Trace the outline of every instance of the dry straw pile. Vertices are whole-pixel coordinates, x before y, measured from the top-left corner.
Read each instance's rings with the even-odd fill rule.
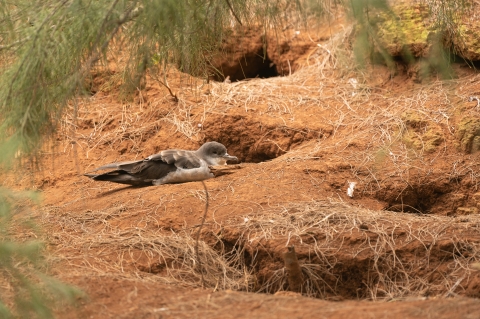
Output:
[[[107,211],[89,211],[80,215],[74,212],[65,211],[58,216],[59,212],[58,208],[51,208],[46,211],[44,217],[44,223],[60,223],[58,230],[49,233],[49,241],[57,247],[52,257],[59,262],[65,263],[66,267],[73,268],[67,276],[74,276],[87,273],[97,276],[117,276],[134,279],[158,280],[170,283],[180,283],[192,286],[203,286],[207,288],[239,290],[248,290],[251,284],[251,280],[245,265],[241,252],[224,254],[215,250],[202,241],[199,244],[199,249],[201,265],[199,265],[195,251],[196,240],[187,231],[177,232],[154,231],[137,227],[121,229],[110,224],[116,219],[121,218],[121,214],[127,211],[125,207],[119,206]],[[78,254],[72,255],[72,251],[81,250]]]
[[[479,216],[453,220],[449,217],[400,213],[384,211],[374,211],[331,201],[314,201],[310,202],[291,203],[281,207],[267,209],[232,222],[226,229],[234,229],[241,234],[239,241],[248,247],[247,251],[255,255],[269,249],[285,251],[287,246],[295,244],[304,276],[303,291],[306,295],[325,298],[343,292],[345,296],[372,299],[392,299],[416,296],[447,296],[462,292],[462,287],[475,272],[470,265],[480,260],[480,244],[475,236],[480,229],[480,220]],[[284,268],[265,274],[267,279],[259,291],[274,292],[287,289],[287,275]],[[350,276],[349,282],[344,279]]]
[[[289,289],[288,276],[280,256],[291,245],[295,245],[303,274],[301,291],[304,295],[323,298],[340,297],[390,300],[409,297],[448,296],[462,293],[468,280],[476,271],[469,265],[480,261],[480,243],[470,237],[480,230],[480,217],[471,217],[453,221],[449,217],[409,214],[368,210],[330,201],[312,201],[285,205],[260,211],[233,219],[223,225],[210,225],[201,237],[208,239],[199,243],[200,266],[195,253],[195,231],[169,232],[137,227],[119,228],[112,225],[133,208],[120,206],[107,211],[91,211],[81,214],[50,208],[44,216],[44,223],[60,223],[58,230],[49,234],[50,240],[55,246],[54,257],[70,268],[69,275],[84,273],[97,276],[119,276],[137,280],[151,280],[210,288],[273,293]],[[79,252],[72,256],[73,251]]]

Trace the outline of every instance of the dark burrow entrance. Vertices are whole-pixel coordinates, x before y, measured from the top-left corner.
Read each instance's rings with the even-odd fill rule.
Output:
[[[430,178],[423,178],[422,182],[416,183],[402,183],[398,181],[383,182],[382,189],[375,192],[373,197],[386,203],[385,210],[406,213],[445,215],[454,217],[458,217],[478,214],[478,208],[480,204],[480,193],[476,192],[469,184],[469,176],[465,176],[461,177],[457,180],[454,179],[450,180],[446,174],[443,176],[429,176]]]
[[[212,79],[216,81],[224,81],[228,78],[231,82],[252,78],[267,78],[279,76],[275,63],[270,59],[266,53],[264,53],[262,48],[260,48],[256,51],[248,52],[239,57],[232,57],[223,59],[220,63],[214,66],[215,71]]]
[[[246,113],[239,115],[222,115],[222,114],[211,116],[208,121],[204,123],[204,141],[217,141],[225,145],[230,154],[238,157],[241,162],[258,163],[274,159],[284,154],[288,151],[307,141],[319,139],[327,135],[332,134],[328,131],[312,130],[307,128],[303,129],[299,129],[287,127],[279,127],[274,124],[267,125],[257,119],[253,113]]]

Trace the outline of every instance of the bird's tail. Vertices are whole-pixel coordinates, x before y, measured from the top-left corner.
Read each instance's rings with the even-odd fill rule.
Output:
[[[141,186],[152,185],[147,182],[141,179],[135,177],[122,170],[114,171],[102,174],[85,174],[83,175],[97,181],[106,181],[137,186]]]

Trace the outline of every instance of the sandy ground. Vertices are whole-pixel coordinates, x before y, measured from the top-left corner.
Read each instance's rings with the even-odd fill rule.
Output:
[[[180,101],[175,101],[164,88],[148,76],[145,88],[131,101],[122,101],[111,77],[99,71],[94,77],[95,95],[79,100],[77,119],[66,115],[56,141],[43,155],[41,172],[3,179],[5,184],[19,189],[33,186],[43,194],[43,204],[31,212],[42,225],[47,242],[53,275],[86,291],[88,298],[80,298],[77,306],[58,310],[59,318],[301,318],[480,318],[480,274],[470,264],[480,261],[480,232],[479,153],[472,150],[480,114],[468,97],[480,91],[480,76],[463,65],[455,65],[457,80],[420,82],[404,70],[393,76],[384,65],[358,72],[345,68],[352,56],[330,53],[347,39],[345,33],[317,34],[313,41],[292,39],[307,47],[297,53],[298,70],[289,76],[228,83],[207,83],[172,70],[167,76]],[[205,182],[209,196],[209,209],[200,236],[200,266],[195,253],[195,241],[207,199],[201,182],[140,188],[93,181],[80,175],[105,163],[142,158],[168,148],[195,149],[211,139],[222,143],[242,161],[227,174]],[[303,275],[301,294],[291,292],[283,254],[294,244]],[[346,195],[350,182],[356,182],[353,197]]]

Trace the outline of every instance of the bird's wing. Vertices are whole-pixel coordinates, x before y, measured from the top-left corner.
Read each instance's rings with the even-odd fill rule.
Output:
[[[148,157],[146,160],[153,161],[162,161],[166,163],[175,165],[175,167],[185,169],[190,169],[197,168],[201,167],[201,160],[196,156],[194,152],[190,151],[178,150],[166,150],[156,154]]]
[[[172,171],[171,167],[175,166],[176,168],[189,169],[197,168],[201,167],[201,160],[192,151],[176,150],[166,150],[156,154],[152,155],[142,160],[121,162],[107,164],[95,169],[89,173],[107,169],[116,170],[122,170],[127,172],[130,174],[137,174],[147,170],[161,170]],[[166,167],[170,166],[170,168]]]
[[[90,172],[95,172],[101,170],[111,169],[118,170],[122,170],[129,171],[138,164],[144,161],[145,160],[136,160],[138,161],[133,161],[119,162],[107,164],[97,168]]]

